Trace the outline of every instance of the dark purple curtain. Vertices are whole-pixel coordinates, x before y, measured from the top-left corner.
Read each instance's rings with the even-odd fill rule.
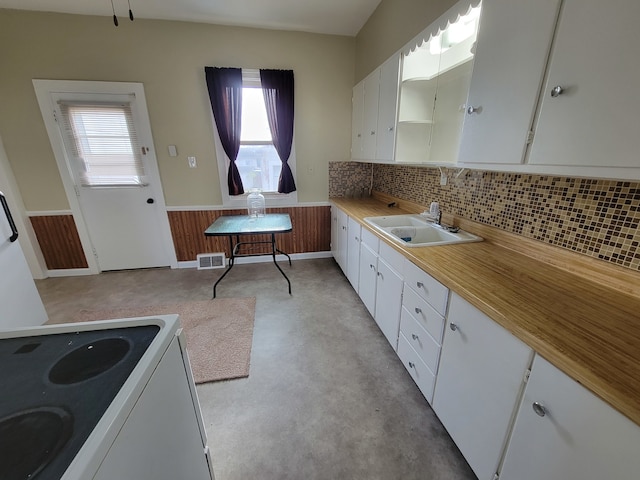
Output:
[[[241,177],[235,162],[240,148],[242,98],[242,70],[238,68],[205,67],[205,75],[212,109],[219,136],[224,150],[230,161],[228,176],[229,195],[240,195],[244,193]]]
[[[275,148],[282,162],[282,166],[278,184],[278,193],[289,193],[297,190],[291,169],[287,162],[290,156],[292,146],[294,119],[294,81],[293,70],[271,70],[261,69],[260,73],[268,120]]]

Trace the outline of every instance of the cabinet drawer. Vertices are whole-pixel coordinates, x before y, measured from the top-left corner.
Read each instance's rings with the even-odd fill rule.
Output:
[[[379,250],[379,238],[373,233],[366,228],[362,228],[361,233],[361,241],[367,245],[377,254]]]
[[[405,282],[432,306],[440,315],[445,315],[446,310],[446,306],[449,290],[443,285],[421,269],[408,260],[405,260],[404,269],[404,274]]]
[[[429,403],[432,404],[435,380],[435,376],[411,346],[404,335],[400,332],[397,354],[412,377],[414,381]]]
[[[409,343],[432,372],[437,372],[437,368],[440,354],[440,346],[422,326],[419,321],[414,318],[404,306],[401,315],[400,330],[403,334]]]
[[[435,309],[430,306],[428,302],[419,295],[409,286],[405,284],[403,299],[403,305],[415,320],[419,322],[421,325],[440,346],[441,346],[444,328],[444,317],[438,313]]]

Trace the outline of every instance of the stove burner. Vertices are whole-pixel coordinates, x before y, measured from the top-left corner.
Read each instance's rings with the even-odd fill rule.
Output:
[[[55,384],[69,385],[83,381],[96,376],[110,369],[118,363],[124,358],[131,348],[131,343],[122,338],[109,338],[98,340],[82,346],[74,350],[63,357],[52,367],[49,373],[49,380]]]
[[[66,410],[56,407],[42,407],[16,413],[0,419],[0,451],[3,459],[0,463],[0,477],[4,480],[31,480],[37,476],[58,453],[70,438],[73,430],[73,417]]]

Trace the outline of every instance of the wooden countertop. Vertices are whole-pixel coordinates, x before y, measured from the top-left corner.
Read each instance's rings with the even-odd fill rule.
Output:
[[[477,243],[413,248],[405,248],[393,242],[386,242],[446,286],[457,293],[527,344],[550,362],[593,392],[640,426],[640,298],[618,288],[612,288],[605,283],[597,283],[587,278],[490,241]],[[390,209],[385,202],[372,198],[359,199],[331,198],[331,202],[342,209],[350,216],[375,233],[363,220],[364,217],[417,212],[400,208]]]

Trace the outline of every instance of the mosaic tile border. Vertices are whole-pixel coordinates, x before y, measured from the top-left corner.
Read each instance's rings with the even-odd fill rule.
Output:
[[[453,175],[454,170],[445,169],[450,179],[446,186],[440,186],[440,171],[435,168],[373,164],[373,189],[403,199],[426,206],[437,200],[445,212],[569,250],[634,270],[640,270],[640,182],[577,178],[469,170],[458,178]],[[332,170],[330,165],[330,192],[335,176],[344,171],[345,166]],[[334,189],[342,188],[350,180],[340,179]],[[353,166],[353,172],[372,168],[370,163],[364,167]]]

